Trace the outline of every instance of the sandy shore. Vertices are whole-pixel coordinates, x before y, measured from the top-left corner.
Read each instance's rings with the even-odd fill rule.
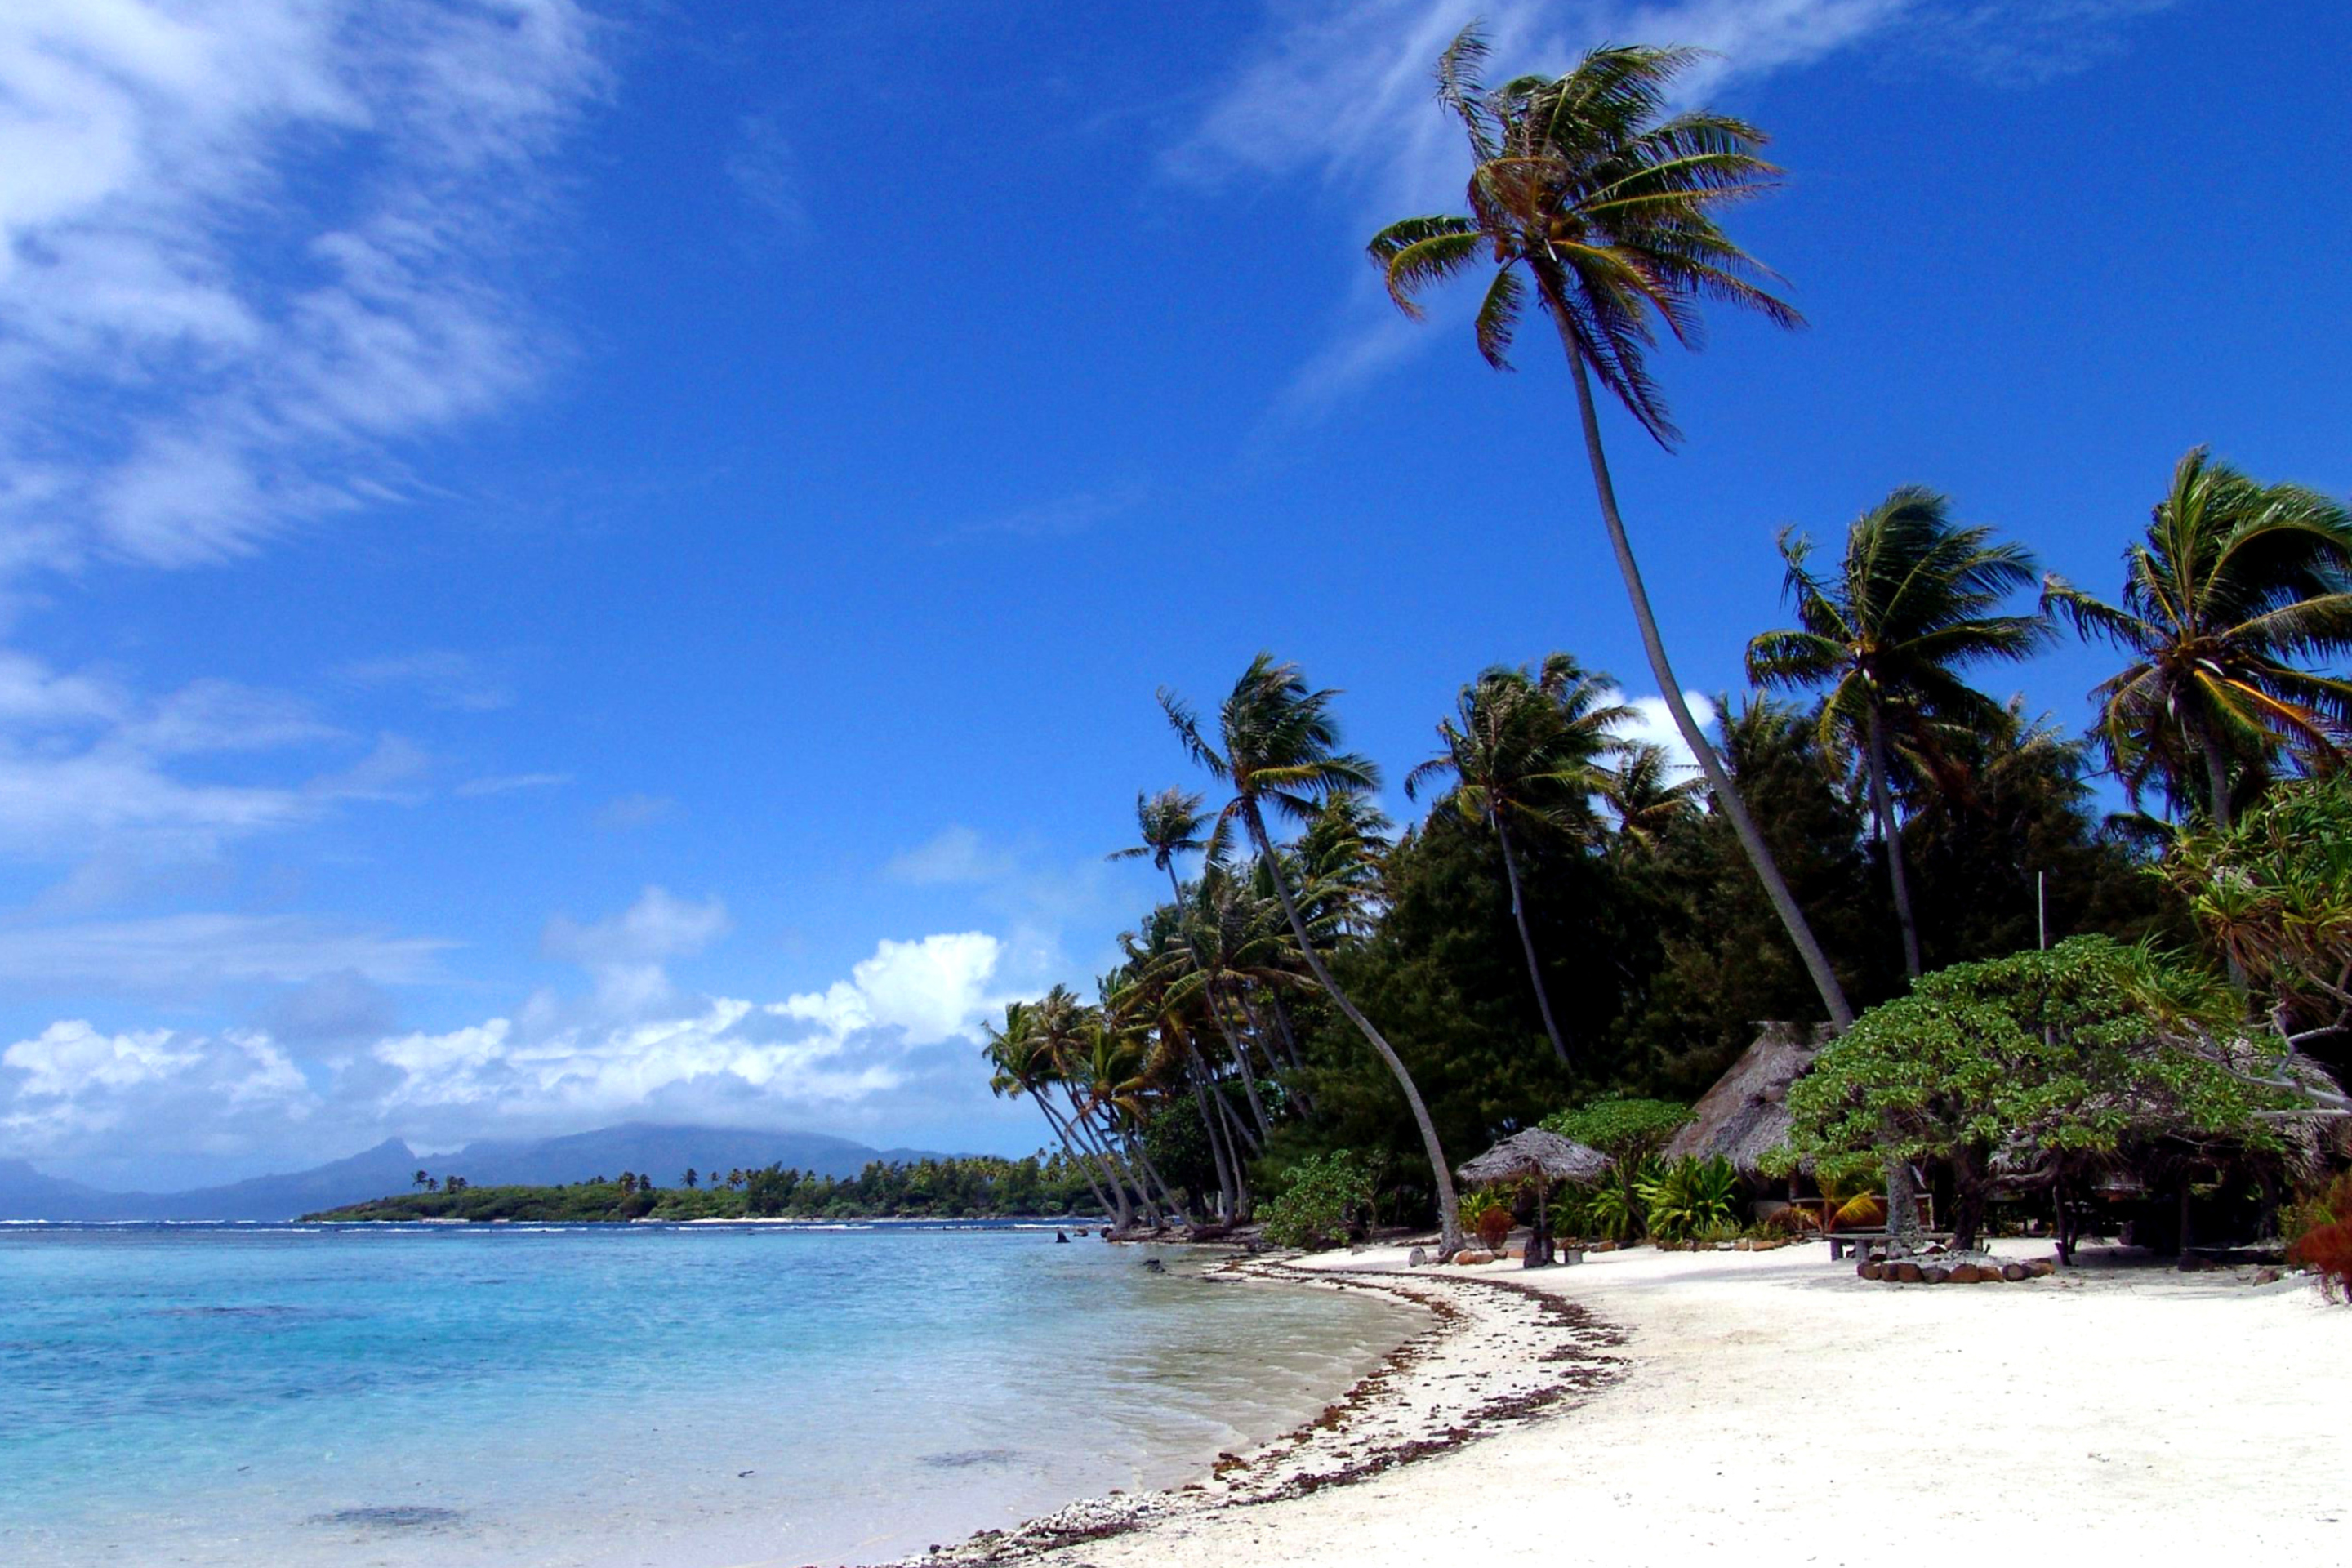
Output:
[[[1229,1568],[1258,1563],[1680,1563],[1735,1553],[1741,1563],[1856,1564],[1918,1552],[2090,1551],[2102,1562],[2138,1552],[2319,1563],[2352,1559],[2352,1309],[2325,1305],[2307,1280],[2254,1284],[2249,1269],[2195,1274],[2102,1262],[2027,1284],[1892,1288],[1861,1281],[1817,1244],[1761,1254],[1616,1252],[1561,1269],[1407,1270],[1394,1250],[1323,1256],[1299,1265],[1339,1287],[1400,1289],[1433,1307],[1439,1321],[1320,1421],[1185,1489],[1082,1503],[1016,1531],[977,1539],[931,1561]],[[2003,1246],[2016,1257],[2046,1256],[2046,1247]]]

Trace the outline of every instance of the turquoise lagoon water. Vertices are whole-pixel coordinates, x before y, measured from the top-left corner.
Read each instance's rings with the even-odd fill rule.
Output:
[[[1015,1228],[67,1226],[0,1226],[0,1561],[16,1568],[121,1564],[730,1568],[879,1559],[1044,1511],[1075,1496],[1171,1483],[1228,1449],[1294,1426],[1420,1325],[1406,1309],[1335,1293],[1202,1281],[1180,1254],[1154,1274],[1139,1250]]]

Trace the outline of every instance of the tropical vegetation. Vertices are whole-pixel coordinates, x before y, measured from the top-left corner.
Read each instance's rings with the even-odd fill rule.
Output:
[[[1073,1175],[1115,1225],[1222,1234],[1255,1217],[1301,1246],[1360,1235],[1374,1215],[1435,1227],[1443,1255],[1496,1199],[1456,1197],[1450,1163],[1538,1122],[1611,1153],[1612,1176],[1569,1201],[1581,1223],[1610,1235],[1704,1236],[1745,1219],[1740,1174],[1706,1157],[1664,1158],[1692,1105],[1769,1019],[1823,1027],[1833,1041],[1790,1097],[1797,1123],[1780,1169],[1821,1191],[1818,1216],[1916,1230],[1912,1173],[1925,1173],[1967,1241],[1984,1227],[1994,1192],[2042,1184],[2053,1196],[2122,1162],[2160,1175],[2240,1159],[2273,1183],[2287,1121],[2352,1114],[2352,805],[2341,764],[2352,738],[2352,527],[2335,500],[2189,452],[2126,548],[2119,602],[2038,573],[2034,553],[1917,484],[1868,504],[1832,542],[1780,535],[1789,626],[1759,603],[1742,693],[1726,693],[1705,727],[1675,674],[1611,477],[1601,413],[1612,405],[1663,447],[1679,440],[1650,361],[1664,338],[1696,347],[1710,304],[1798,325],[1776,278],[1724,231],[1725,213],[1777,184],[1760,129],[1683,102],[1692,51],[1633,47],[1595,49],[1564,75],[1485,81],[1486,45],[1474,26],[1437,63],[1437,99],[1468,137],[1465,211],[1391,223],[1369,247],[1396,303],[1413,317],[1437,285],[1483,273],[1475,346],[1499,370],[1533,310],[1560,342],[1598,512],[1679,749],[1637,739],[1622,690],[1568,651],[1499,650],[1435,720],[1438,747],[1404,776],[1414,821],[1382,815],[1380,767],[1341,743],[1340,692],[1262,651],[1208,712],[1162,688],[1160,710],[1217,798],[1164,781],[1137,795],[1134,837],[1108,853],[1151,864],[1153,889],[1088,997],[1063,988],[1009,1005],[985,1046],[994,1089],[1039,1107]],[[2116,652],[2084,728],[2032,710],[2000,684],[2065,631]]]

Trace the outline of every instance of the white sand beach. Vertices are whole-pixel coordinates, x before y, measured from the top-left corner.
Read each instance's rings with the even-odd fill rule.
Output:
[[[1096,1565],[1654,1563],[1834,1564],[2055,1550],[2102,1562],[2197,1556],[2259,1562],[2352,1563],[2352,1308],[2329,1305],[2299,1276],[2263,1285],[2248,1268],[2186,1274],[2097,1252],[2053,1279],[2022,1283],[1897,1287],[1867,1283],[1813,1243],[1767,1253],[1611,1252],[1565,1268],[1407,1269],[1397,1248],[1324,1255],[1298,1267],[1365,1283],[1391,1283],[1456,1310],[1386,1378],[1285,1448],[1216,1481],[1128,1507],[1149,1516],[1136,1528],[1061,1546],[1039,1560]],[[1412,1429],[1444,1450],[1300,1496],[1275,1472],[1348,1471],[1347,1454],[1400,1446]],[[1517,1411],[1548,1366],[1577,1368],[1544,1410]],[[1540,1310],[1546,1299],[1583,1307],[1600,1324],[1575,1327]],[[1039,1556],[1003,1542],[964,1547],[959,1557]],[[2044,1245],[2001,1245],[2020,1258],[2047,1256]],[[1464,1406],[1484,1402],[1492,1418],[1464,1421]],[[1115,1514],[1074,1516],[1116,1530]]]

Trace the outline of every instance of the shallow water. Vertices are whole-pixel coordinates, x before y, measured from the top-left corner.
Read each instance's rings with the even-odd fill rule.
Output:
[[[1202,1281],[1175,1253],[1164,1276],[1143,1268],[1143,1249],[1053,1242],[1050,1228],[218,1226],[0,1226],[0,1561],[16,1566],[198,1564],[727,1568],[880,1558],[1029,1516],[1078,1495],[1164,1484],[1304,1419],[1421,1323],[1408,1309],[1347,1294]]]

